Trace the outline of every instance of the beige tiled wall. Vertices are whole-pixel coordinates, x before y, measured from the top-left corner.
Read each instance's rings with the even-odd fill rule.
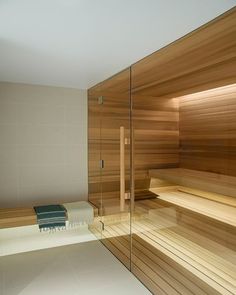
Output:
[[[45,204],[87,199],[87,95],[86,90],[71,89],[65,88],[9,83],[0,83],[0,207],[31,206],[37,204]]]

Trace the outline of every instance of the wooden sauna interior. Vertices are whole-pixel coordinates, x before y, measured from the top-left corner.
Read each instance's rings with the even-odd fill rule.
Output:
[[[99,216],[91,228],[114,255],[132,271],[150,290],[154,294],[213,294],[236,294],[236,10],[235,8],[173,43],[161,49],[107,80],[88,90],[89,200],[99,209]],[[121,211],[120,202],[120,126],[124,126],[127,140],[125,147],[125,187],[130,196],[125,201],[125,206]]]

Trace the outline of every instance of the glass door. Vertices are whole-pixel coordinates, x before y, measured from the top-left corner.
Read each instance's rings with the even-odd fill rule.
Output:
[[[96,184],[91,184],[95,194],[91,194],[90,198],[99,208],[99,216],[97,224],[100,224],[100,230],[98,236],[106,247],[130,270],[130,202],[131,180],[131,154],[130,135],[131,114],[130,93],[130,70],[129,68],[92,88],[89,92],[89,97],[95,97],[96,101],[91,114],[91,126],[93,126],[91,133],[96,134],[97,138],[97,148],[92,149],[91,156],[94,160],[89,161],[92,166],[90,170],[95,172]],[[94,163],[97,168],[93,167]],[[99,167],[98,164],[98,157],[99,159]]]
[[[98,239],[101,239],[101,220],[102,216],[101,207],[102,202],[101,193],[101,138],[101,118],[102,106],[98,100],[99,94],[97,91],[97,87],[94,87],[88,90],[88,198],[90,203],[94,206],[95,216],[93,224],[89,225],[89,228]]]
[[[103,83],[100,98],[102,106],[101,129],[101,170],[102,190],[101,194],[102,230],[102,241],[128,269],[130,266],[130,188],[131,184],[130,153],[131,150],[130,145],[130,68],[116,75]]]

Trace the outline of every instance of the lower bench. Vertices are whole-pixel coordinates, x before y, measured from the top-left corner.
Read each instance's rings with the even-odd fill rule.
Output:
[[[0,229],[6,228],[17,227],[22,226],[33,225],[37,224],[37,218],[35,212],[33,208],[2,208],[4,209],[0,209]],[[93,206],[94,210],[94,216],[98,216],[98,210],[96,207],[91,204]]]

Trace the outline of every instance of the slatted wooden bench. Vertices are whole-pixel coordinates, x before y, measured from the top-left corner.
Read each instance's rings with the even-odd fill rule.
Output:
[[[105,228],[102,234],[103,243],[128,267],[130,267],[130,257],[132,264],[132,271],[153,291],[158,294],[188,294],[194,295],[218,294],[231,295],[236,294],[236,239],[236,201],[235,197],[236,187],[236,178],[218,175],[213,173],[202,173],[198,171],[190,171],[186,169],[160,169],[159,171],[155,170],[150,173],[151,177],[163,180],[162,186],[149,188],[157,195],[157,199],[144,200],[135,202],[135,209],[132,221],[132,244],[130,236],[130,222],[119,221],[115,222],[110,222],[104,218]],[[138,218],[134,218],[137,214]]]
[[[170,227],[165,219],[161,225],[158,219],[158,224],[154,223],[151,219],[145,218],[132,223],[132,236],[133,240],[132,245],[132,256],[130,250],[130,239],[129,234],[130,226],[128,222],[106,225],[103,234],[103,241],[109,248],[113,252],[117,255],[126,266],[129,266],[129,259],[132,258],[132,268],[135,274],[140,274],[142,269],[145,281],[148,285],[152,285],[151,289],[164,295],[167,289],[169,294],[194,294],[198,295],[203,294],[218,294],[233,295],[236,291],[236,268],[235,263],[236,258],[234,252],[215,242],[181,226]],[[220,255],[226,252],[228,256]]]

